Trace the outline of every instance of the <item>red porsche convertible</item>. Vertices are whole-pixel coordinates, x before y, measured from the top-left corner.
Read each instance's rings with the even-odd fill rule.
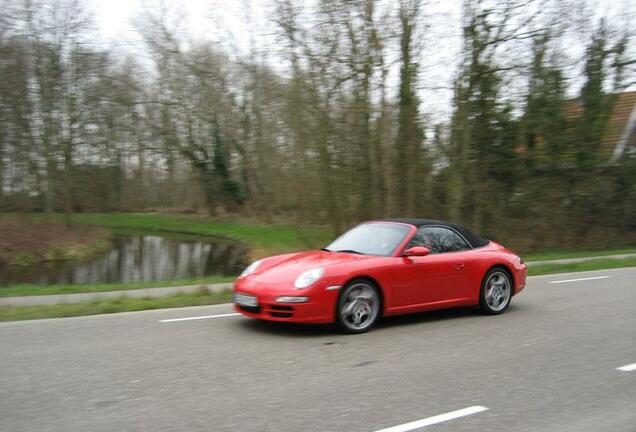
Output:
[[[521,258],[497,243],[483,239],[463,227],[443,221],[419,219],[388,219],[363,223],[348,231],[322,250],[287,254],[264,258],[249,265],[235,282],[233,296],[236,310],[247,316],[266,320],[308,323],[325,323],[336,322],[344,332],[359,333],[370,330],[380,317],[452,307],[476,305],[486,314],[499,314],[505,311],[513,297],[525,287],[527,267]]]

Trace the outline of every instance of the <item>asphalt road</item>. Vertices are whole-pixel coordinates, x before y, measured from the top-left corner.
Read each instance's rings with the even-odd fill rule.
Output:
[[[331,431],[372,432],[423,419],[426,431],[636,431],[636,366],[628,366],[636,363],[636,268],[529,278],[528,288],[515,299],[506,314],[490,318],[465,309],[386,319],[371,333],[353,336],[340,335],[329,327],[304,327],[259,322],[235,315],[183,321],[160,321],[232,313],[227,305],[0,324],[0,431]],[[396,431],[417,430],[413,424],[392,429]]]

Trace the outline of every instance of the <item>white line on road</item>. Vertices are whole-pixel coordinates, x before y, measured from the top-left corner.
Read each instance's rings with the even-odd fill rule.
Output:
[[[473,406],[470,407],[447,413],[423,419],[400,425],[379,430],[375,432],[405,432],[444,422],[466,416],[474,414],[488,410],[488,408],[481,406]]]
[[[230,313],[228,314],[210,315],[206,316],[202,316],[188,317],[182,318],[168,319],[160,320],[159,322],[163,323],[172,322],[195,320],[207,319],[225,317],[241,315],[238,313]]]
[[[582,278],[574,279],[562,280],[552,281],[548,282],[551,284],[555,284],[566,283],[584,281],[592,280],[607,279],[611,277],[612,276],[598,276],[594,277]]]
[[[632,363],[634,364],[630,364],[620,367],[616,368],[616,370],[625,371],[623,372],[635,371],[636,369],[636,363]]]

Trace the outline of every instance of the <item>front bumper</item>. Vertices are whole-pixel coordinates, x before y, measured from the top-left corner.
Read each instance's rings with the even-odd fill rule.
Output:
[[[335,306],[339,291],[326,290],[322,285],[305,290],[298,290],[284,286],[270,285],[244,279],[236,281],[233,292],[257,297],[258,303],[257,307],[244,306],[234,303],[235,310],[243,315],[254,318],[272,321],[306,323],[333,323],[335,316]],[[303,303],[280,303],[275,300],[281,296],[308,296],[309,300]]]

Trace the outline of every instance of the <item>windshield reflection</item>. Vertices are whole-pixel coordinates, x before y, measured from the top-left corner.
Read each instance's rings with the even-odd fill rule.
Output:
[[[358,226],[346,232],[328,246],[326,250],[333,252],[354,253],[358,254],[384,256],[390,256],[395,250],[404,240],[411,230],[408,225],[382,222],[383,223],[366,223]]]

